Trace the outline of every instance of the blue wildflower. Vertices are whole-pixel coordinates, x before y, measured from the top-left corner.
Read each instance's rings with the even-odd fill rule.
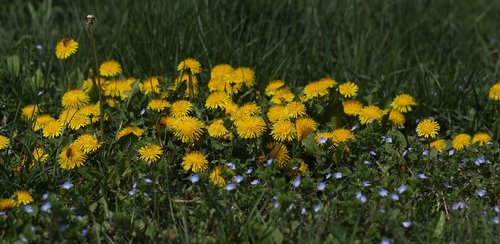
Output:
[[[321,203],[319,203],[314,207],[313,211],[315,212],[319,212],[321,209]]]
[[[243,181],[244,177],[240,175],[237,175],[236,177],[235,175],[234,182],[239,183],[241,183]]]
[[[338,179],[342,178],[342,173],[340,172],[336,172],[335,174],[334,172],[334,176],[337,180]]]
[[[249,184],[253,185],[257,185],[260,184],[260,181],[257,179],[256,179],[250,182],[252,183]]]
[[[322,136],[321,136],[319,140],[320,144],[325,144],[327,142],[327,138],[326,138]]]
[[[369,181],[364,181],[361,183],[363,187],[367,187],[371,186],[371,182]]]
[[[45,204],[41,206],[41,210],[45,212],[51,211],[50,210],[52,206],[53,205],[49,202],[46,202]]]
[[[403,184],[401,185],[397,188],[398,193],[400,194],[406,191],[407,190],[407,186]]]
[[[299,187],[301,183],[301,178],[297,177],[298,178],[295,178],[292,184],[295,188]]]
[[[360,202],[364,204],[364,202],[365,204],[367,200],[366,196],[365,196],[360,192],[356,192],[356,197]]]
[[[235,183],[231,183],[227,185],[226,184],[225,188],[227,191],[231,191],[235,189],[236,188],[234,184]]]
[[[227,167],[233,170],[236,170],[236,167],[234,163],[230,162],[229,162],[225,164]]]
[[[417,177],[421,179],[425,179],[428,177],[423,173],[419,173],[418,172]]]
[[[200,178],[199,174],[193,174],[195,175],[191,175],[189,178],[189,179],[192,183],[196,183],[198,182]]]
[[[378,193],[380,195],[378,196],[384,197],[388,195],[388,191],[386,189],[382,188],[383,189],[380,189]]]
[[[481,189],[477,191],[477,195],[480,197],[482,197],[486,195],[486,190],[485,189]]]
[[[452,206],[452,210],[456,210],[465,208],[466,204],[463,202],[456,202],[458,203],[453,203]]]
[[[25,205],[24,207],[24,211],[27,213],[32,213],[33,211],[33,209],[31,205]]]
[[[411,220],[407,220],[409,221],[402,222],[403,227],[407,228],[411,227],[413,223],[412,222]]]
[[[390,196],[391,199],[395,201],[399,201],[399,195],[395,194],[397,193],[392,193]]]
[[[317,187],[318,192],[319,191],[323,191],[325,189],[326,185],[326,183],[324,182],[320,182]]]
[[[74,185],[70,182],[66,182],[62,184],[61,187],[61,188],[65,189],[69,189],[73,187]]]

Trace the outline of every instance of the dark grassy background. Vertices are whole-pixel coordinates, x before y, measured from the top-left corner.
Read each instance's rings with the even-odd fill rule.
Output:
[[[301,85],[328,75],[341,82],[350,80],[360,84],[361,101],[386,105],[398,93],[406,92],[416,97],[419,105],[413,118],[436,116],[445,128],[471,133],[487,129],[494,135],[494,110],[486,108],[487,89],[498,80],[500,63],[498,51],[500,32],[500,2],[484,0],[472,1],[432,0],[350,1],[290,0],[286,1],[233,1],[227,0],[205,1],[138,1],[126,0],[94,1],[69,1],[55,0],[32,3],[14,1],[0,5],[0,55],[5,56],[15,54],[21,55],[26,66],[25,75],[30,76],[38,67],[42,70],[46,81],[75,85],[82,76],[87,76],[87,68],[91,63],[91,54],[85,31],[85,16],[93,13],[99,22],[96,31],[101,59],[116,59],[123,65],[126,75],[141,77],[158,73],[173,79],[177,62],[187,57],[194,57],[203,64],[206,83],[210,68],[219,63],[228,63],[234,66],[247,66],[255,68],[259,85],[263,87],[270,79],[283,79],[293,85]],[[81,45],[75,62],[63,65],[54,57],[54,44],[64,36],[74,37]],[[80,69],[82,74],[74,76],[62,75],[70,69]],[[43,50],[35,50],[35,44],[42,44]],[[31,99],[20,95],[13,98],[27,100]],[[7,85],[4,90],[15,89]]]

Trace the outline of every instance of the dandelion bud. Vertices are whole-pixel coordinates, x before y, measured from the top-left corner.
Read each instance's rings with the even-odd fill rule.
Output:
[[[96,20],[95,16],[91,15],[87,15],[87,26],[88,28],[92,28]]]

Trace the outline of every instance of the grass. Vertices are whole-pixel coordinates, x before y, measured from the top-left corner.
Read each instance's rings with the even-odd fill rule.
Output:
[[[8,242],[77,240],[81,242],[262,242],[266,243],[297,242],[315,243],[378,242],[386,238],[394,242],[478,242],[491,243],[500,238],[498,220],[500,119],[498,115],[498,103],[487,99],[488,90],[499,78],[499,3],[484,0],[470,1],[322,1],[318,0],[258,1],[87,1],[77,2],[44,0],[37,3],[14,1],[0,6],[0,56],[5,65],[0,66],[0,112],[2,119],[0,134],[11,138],[11,147],[0,152],[1,198],[9,198],[15,190],[26,189],[34,195],[33,213],[20,206],[0,215],[0,238]],[[299,187],[292,186],[295,177],[274,166],[268,167],[256,162],[267,152],[266,143],[273,139],[268,135],[256,141],[238,139],[228,143],[210,138],[206,132],[197,144],[184,144],[158,123],[160,116],[148,110],[143,116],[141,111],[152,97],[141,94],[136,83],[152,75],[159,75],[163,84],[171,84],[179,74],[176,64],[191,56],[202,63],[198,95],[193,98],[195,116],[206,123],[222,114],[203,108],[211,69],[220,62],[255,69],[256,87],[238,97],[240,102],[255,100],[265,111],[271,104],[262,93],[270,80],[283,79],[296,95],[310,82],[328,76],[340,83],[353,80],[360,88],[357,100],[387,109],[396,95],[407,92],[417,100],[417,106],[408,114],[404,129],[393,129],[385,122],[361,125],[354,119],[339,115],[338,93],[328,101],[306,103],[308,113],[321,122],[320,131],[332,130],[337,126],[359,125],[353,140],[343,146],[319,145],[310,136],[303,145],[298,140],[287,145],[291,157],[304,159],[310,166]],[[81,82],[89,77],[94,58],[84,29],[87,13],[98,17],[95,31],[99,60],[115,59],[122,65],[124,77],[137,77],[130,98],[107,110],[110,117],[103,146],[97,153],[89,154],[84,167],[67,171],[57,164],[59,152],[80,134],[98,132],[95,124],[75,132],[68,129],[61,138],[47,139],[32,130],[29,122],[21,120],[22,108],[29,104],[39,104],[51,115],[59,114],[62,96],[68,89],[81,88]],[[191,174],[180,167],[185,150],[201,150],[209,155],[210,168],[232,161],[244,179],[232,192],[212,184],[208,172],[200,174],[200,182],[192,184],[188,179]],[[432,150],[423,155],[427,141],[419,141],[415,132],[416,119],[435,117],[441,127],[439,136],[449,141],[443,153]],[[450,140],[460,133],[474,134],[481,131],[493,136],[492,145],[474,145],[449,155]],[[67,60],[58,60],[54,54],[55,44],[63,37],[72,37],[80,43],[77,53]],[[23,157],[28,157],[38,143],[50,152],[46,165],[16,169]],[[150,164],[139,160],[136,151],[147,142],[160,143],[164,151],[159,162]],[[116,132],[130,123],[146,130],[142,139],[131,137],[115,140]],[[383,188],[399,196],[399,200],[378,196]],[[178,90],[169,99],[180,99],[185,95]],[[325,190],[317,191],[318,182],[327,182]],[[75,185],[67,190],[60,187],[65,181]],[[452,209],[459,202],[465,202],[465,208]],[[406,229],[402,223],[411,220],[412,226]],[[400,185],[406,185],[408,190],[398,193]],[[486,189],[486,196],[477,195],[480,189]],[[392,138],[392,143],[382,140],[382,136]],[[363,204],[358,193],[369,200]],[[334,173],[343,173],[337,180]],[[428,178],[418,178],[423,172]],[[258,179],[261,184],[250,184]]]

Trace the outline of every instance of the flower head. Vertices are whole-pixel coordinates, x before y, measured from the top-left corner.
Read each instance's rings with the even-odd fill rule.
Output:
[[[462,150],[464,149],[471,144],[471,136],[467,134],[461,133],[463,134],[459,134],[453,138],[452,142],[452,146],[457,150]]]
[[[354,83],[350,82],[345,82],[347,83],[340,84],[338,88],[339,93],[345,97],[347,98],[351,97],[356,96],[358,90],[358,86]]]
[[[330,78],[324,78],[320,80],[308,83],[304,88],[303,93],[304,91],[304,101],[312,100],[313,99],[323,97],[329,94],[329,89],[335,86],[337,83],[336,81]]]
[[[381,121],[383,116],[387,113],[385,111],[374,105],[370,105],[362,108],[359,112],[359,119],[362,124],[366,124],[370,123],[374,121]]]
[[[146,108],[159,112],[166,108],[170,106],[170,103],[167,101],[163,99],[153,99],[148,103],[148,107]]]
[[[358,115],[361,110],[363,107],[362,103],[356,100],[346,100],[344,101],[343,102],[343,106],[344,112],[345,114],[354,116]]]
[[[226,128],[223,123],[222,119],[218,119],[218,120],[213,121],[208,128],[208,132],[211,137],[218,138],[230,139],[232,136],[232,135]]]
[[[291,102],[287,104],[282,112],[286,118],[295,118],[303,116],[306,114],[306,108],[304,104],[299,102]]]
[[[7,147],[10,145],[10,141],[9,138],[2,135],[0,135],[0,150],[3,149],[9,148]]]
[[[295,125],[291,122],[287,120],[282,120],[273,124],[271,134],[274,140],[281,142],[284,141],[290,141],[294,139],[297,136],[296,131]]]
[[[496,101],[500,101],[500,82],[498,82],[492,86],[489,91],[489,95],[488,96],[490,100]]]
[[[108,77],[113,77],[118,75],[122,73],[122,69],[120,64],[117,61],[113,60],[109,60],[104,62],[100,65],[99,71],[101,76]]]
[[[393,126],[403,126],[405,122],[405,118],[403,114],[397,110],[392,109],[389,115],[388,121],[389,120]]]
[[[294,94],[287,86],[276,91],[274,95],[272,96],[271,101],[272,103],[277,104],[281,104],[294,101],[295,96]]]
[[[170,108],[170,115],[174,117],[181,117],[186,116],[191,112],[193,108],[193,104],[190,102],[185,100],[181,100],[173,103]]]
[[[55,121],[48,122],[43,128],[43,137],[50,138],[54,138],[60,136],[62,132],[62,130],[64,126],[64,122],[63,122],[59,120],[53,120]]]
[[[186,153],[184,157],[183,158],[182,167],[187,171],[191,170],[192,172],[197,173],[205,171],[208,167],[208,162],[206,156],[202,152],[198,151],[192,151],[187,153]]]
[[[142,147],[138,150],[139,156],[140,154],[140,159],[146,161],[155,162],[159,159],[162,152],[161,146],[156,144],[150,143]]]
[[[197,74],[201,72],[201,64],[196,60],[192,58],[187,58],[179,63],[177,69],[179,71],[189,70],[192,74]]]
[[[267,96],[271,96],[274,95],[277,90],[285,86],[285,82],[282,80],[272,80],[274,81],[270,81],[268,85],[267,85],[265,89],[265,93]]]
[[[196,141],[200,139],[203,133],[205,126],[200,120],[194,117],[186,116],[178,117],[173,119],[172,123],[172,127],[175,137],[179,139],[184,143],[191,143]]]
[[[335,144],[342,143],[343,143],[349,140],[350,139],[354,138],[354,136],[351,130],[343,128],[338,128],[340,129],[335,129],[332,133],[333,136],[332,139]]]
[[[14,199],[8,198],[1,198],[0,201],[0,210],[6,210],[11,209],[17,207],[17,203]]]
[[[117,135],[117,140],[121,139],[120,138],[130,134],[133,134],[138,137],[141,137],[144,132],[144,130],[136,126],[132,125],[127,127],[126,127],[119,131]]]
[[[443,151],[446,147],[446,141],[442,139],[437,139],[439,140],[436,140],[432,142],[431,142],[429,146],[432,148],[434,148],[439,152],[443,152]]]
[[[231,178],[233,174],[232,170],[225,166],[222,166],[220,165],[216,167],[215,168],[210,174],[209,178],[210,182],[211,182],[221,187],[226,186],[228,182],[228,180],[223,176],[231,176]]]
[[[65,59],[75,53],[78,48],[78,42],[71,38],[62,38],[56,45],[55,52],[56,50],[56,57],[59,59]]]
[[[427,118],[428,119],[424,119],[418,123],[416,131],[418,136],[428,138],[435,138],[438,133],[440,129],[440,127],[438,123],[433,119]]]
[[[472,141],[472,143],[479,143],[480,146],[482,146],[487,143],[491,141],[492,140],[491,136],[487,133],[477,133],[473,136]]]
[[[290,159],[289,154],[287,147],[285,145],[276,143],[271,143],[266,146],[270,151],[267,155],[267,157],[273,160],[273,162],[277,162],[277,164],[281,167],[283,167],[290,164],[291,157]]]
[[[47,160],[49,155],[46,153],[44,151],[40,146],[38,146],[33,150],[32,154],[34,161],[37,162],[43,163],[44,162]]]
[[[148,78],[139,83],[139,88],[142,93],[146,95],[150,93],[159,93],[160,91],[160,86],[159,81],[157,76],[152,76]]]
[[[62,98],[62,103],[63,107],[68,108],[77,108],[77,109],[89,103],[90,98],[84,91],[76,89],[72,90],[70,90],[65,93]]]
[[[76,139],[75,144],[79,146],[78,147],[86,153],[94,152],[95,151],[100,147],[102,143],[100,143],[95,135],[89,134],[85,134],[81,135]]]
[[[22,108],[21,113],[21,117],[25,120],[30,120],[39,113],[39,106],[35,104],[31,104]]]
[[[47,124],[50,122],[55,121],[55,118],[48,114],[41,114],[36,117],[35,122],[33,126],[33,130],[36,131],[38,131],[44,128],[46,124]]]
[[[316,130],[318,126],[318,123],[311,118],[307,117],[303,117],[305,118],[300,118],[295,121],[295,123],[297,134],[297,138],[301,139],[305,139],[308,135]]]
[[[235,84],[245,84],[245,86],[249,87],[253,87],[255,84],[255,73],[251,68],[245,67],[239,67],[235,69],[231,72],[231,74],[226,78],[228,79],[228,83]]]
[[[63,148],[60,154],[59,153],[59,158],[58,162],[61,168],[68,170],[73,168],[82,166],[86,160],[86,156],[83,150],[80,149],[78,144],[74,143],[71,143],[71,144]]]
[[[205,107],[208,109],[212,109],[211,110],[219,108],[224,109],[227,103],[228,104],[229,103],[231,99],[225,92],[221,91],[217,92],[215,92],[210,94],[207,98],[205,103]]]
[[[407,94],[400,94],[395,98],[391,104],[391,107],[396,110],[402,113],[405,113],[413,110],[411,106],[417,105],[413,97]]]
[[[266,128],[266,126],[265,122],[261,117],[253,116],[249,116],[247,117],[237,121],[236,124],[236,129],[239,136],[244,139],[249,139],[256,138],[262,136]]]
[[[27,191],[23,190],[18,190],[14,192],[15,198],[16,200],[18,205],[25,205],[33,202],[33,198],[31,194]]]

